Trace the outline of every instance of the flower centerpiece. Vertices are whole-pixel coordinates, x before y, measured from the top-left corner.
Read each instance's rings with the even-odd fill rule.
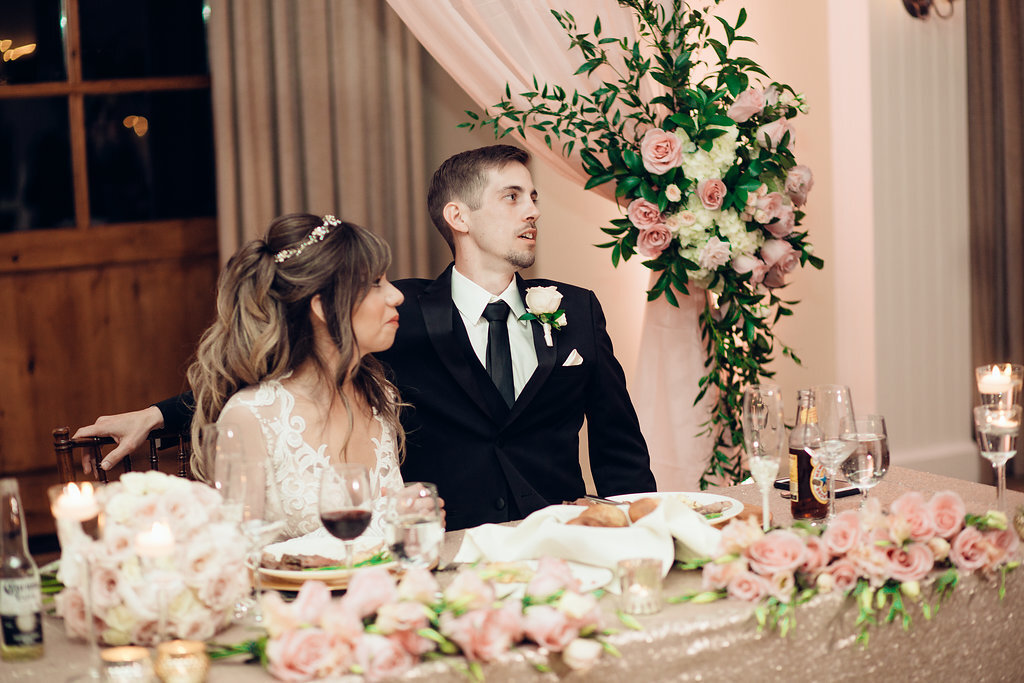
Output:
[[[333,600],[328,587],[319,581],[306,581],[294,601],[286,604],[276,592],[264,596],[267,637],[260,641],[213,648],[211,657],[251,653],[279,680],[300,681],[358,672],[371,681],[398,675],[420,661],[461,654],[465,660],[448,660],[473,678],[482,679],[481,663],[494,661],[520,642],[531,641],[542,649],[534,665],[540,670],[549,670],[545,653],[559,653],[566,666],[579,670],[589,668],[606,649],[616,654],[613,647],[596,639],[601,632],[601,612],[594,594],[580,592],[578,583],[563,560],[542,557],[521,598],[497,599],[494,571],[464,567],[443,591],[427,569],[408,569],[399,583],[385,568],[371,568],[355,573],[343,598]]]
[[[764,532],[754,519],[734,520],[723,530],[719,554],[715,558],[696,561],[688,567],[702,566],[702,591],[669,600],[706,602],[725,597],[761,602],[755,613],[761,627],[776,627],[783,636],[795,625],[795,608],[818,594],[841,591],[856,598],[858,609],[859,641],[867,645],[870,625],[899,620],[906,629],[911,624],[910,604],[920,603],[921,612],[927,620],[937,611],[940,601],[958,585],[961,572],[980,571],[1005,577],[1006,572],[1019,566],[1016,556],[1021,542],[1003,514],[992,510],[983,516],[968,514],[961,498],[955,492],[937,492],[927,503],[919,492],[909,492],[896,499],[885,514],[876,500],[870,500],[862,511],[850,510],[839,513],[823,532],[806,525]],[[933,604],[921,594],[924,583],[931,583],[937,602]]]
[[[94,542],[83,535],[76,537],[67,529],[61,529],[62,556],[57,577],[65,587],[55,598],[58,615],[63,616],[68,636],[86,638],[88,631],[85,619],[85,591],[90,591],[99,640],[110,645],[154,645],[159,635],[160,605],[165,604],[168,636],[192,640],[205,640],[230,622],[236,601],[250,589],[245,561],[246,545],[237,526],[223,517],[220,493],[207,485],[154,471],[123,474],[118,481],[103,487],[101,497],[104,526],[102,537]],[[135,550],[137,535],[148,532],[156,522],[166,524],[177,543],[174,553],[144,563]],[[84,553],[91,554],[90,572],[85,570]],[[154,580],[154,571],[160,571],[160,581]],[[85,583],[91,574],[91,586]]]
[[[772,327],[780,317],[791,315],[793,302],[782,299],[778,292],[797,265],[823,266],[800,227],[813,178],[810,168],[796,163],[794,117],[807,111],[803,97],[788,85],[772,81],[753,60],[733,53],[734,46],[753,39],[738,33],[747,16],[742,8],[734,23],[714,14],[714,6],[691,9],[686,0],[618,0],[635,14],[639,39],[602,36],[599,18],[590,32],[579,30],[571,13],[552,11],[583,60],[577,73],[608,75],[593,91],[568,93],[561,87],[534,82],[534,89],[514,96],[507,85],[504,98],[483,116],[471,111],[464,127],[489,126],[497,135],[541,133],[549,147],[561,140],[563,154],[579,153],[589,189],[612,183],[625,215],[602,229],[612,239],[596,246],[610,249],[614,266],[638,253],[657,275],[647,299],[663,297],[673,305],[694,286],[708,293],[700,324],[707,351],[707,374],[699,381],[698,402],[710,391],[714,400],[707,429],[714,438],[714,449],[700,483],[703,489],[714,478],[742,479],[740,412],[742,388],[772,374],[767,368],[777,349]],[[782,344],[781,353],[799,362],[792,350]]]

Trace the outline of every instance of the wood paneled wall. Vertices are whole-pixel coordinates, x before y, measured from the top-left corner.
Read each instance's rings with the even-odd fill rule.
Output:
[[[91,423],[97,416],[136,409],[183,390],[184,372],[199,336],[212,319],[218,266],[216,224],[212,218],[185,221],[0,234],[0,474],[19,478],[31,535],[53,532],[44,488],[58,481],[50,431],[65,424],[74,428]]]

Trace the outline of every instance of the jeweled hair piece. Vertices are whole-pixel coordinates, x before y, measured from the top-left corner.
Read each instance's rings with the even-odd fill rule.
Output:
[[[342,223],[333,215],[328,214],[323,217],[323,223],[319,226],[313,229],[309,235],[300,243],[294,247],[281,250],[274,255],[274,262],[281,263],[290,258],[301,254],[308,246],[321,241],[329,234],[331,227],[336,227]]]

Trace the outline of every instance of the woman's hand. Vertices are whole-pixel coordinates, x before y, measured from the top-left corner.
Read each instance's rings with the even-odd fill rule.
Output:
[[[122,459],[140,446],[152,430],[163,427],[163,415],[156,406],[151,406],[146,409],[109,416],[100,416],[94,424],[78,429],[72,438],[96,437],[112,437],[118,445],[105,456],[100,465],[102,469],[109,470]],[[83,469],[86,474],[93,474],[91,458],[84,454],[82,459]]]

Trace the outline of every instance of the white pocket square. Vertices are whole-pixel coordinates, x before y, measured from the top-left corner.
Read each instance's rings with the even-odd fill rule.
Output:
[[[576,349],[573,349],[563,364],[562,363],[563,367],[568,367],[581,365],[583,362],[583,358]]]

